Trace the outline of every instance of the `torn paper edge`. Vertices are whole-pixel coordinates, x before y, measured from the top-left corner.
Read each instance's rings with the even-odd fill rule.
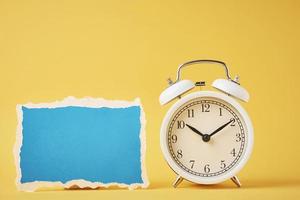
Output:
[[[108,100],[101,98],[97,98],[87,97],[78,99],[74,97],[67,97],[61,101],[57,101],[50,103],[40,103],[36,104],[32,103],[22,104],[23,105],[18,104],[16,108],[17,112],[17,117],[18,121],[16,135],[16,141],[13,152],[15,159],[15,163],[17,171],[16,184],[18,189],[22,191],[33,192],[40,188],[47,187],[58,187],[71,188],[75,186],[81,188],[90,188],[95,189],[99,187],[103,187],[107,188],[111,186],[117,186],[121,188],[127,188],[131,190],[139,187],[143,188],[147,188],[149,186],[149,182],[146,170],[146,128],[145,130],[146,123],[145,114],[139,98],[137,98],[133,101]],[[20,154],[22,145],[23,137],[22,132],[23,128],[22,127],[23,117],[22,106],[29,108],[56,108],[72,106],[82,107],[97,108],[107,107],[108,108],[126,108],[134,106],[140,106],[140,119],[141,125],[139,137],[141,142],[141,146],[140,150],[141,156],[141,173],[143,183],[135,183],[129,184],[113,182],[112,183],[92,182],[81,179],[77,180],[72,180],[65,183],[60,182],[38,181],[31,182],[27,183],[21,183],[21,179],[22,175],[20,165]]]

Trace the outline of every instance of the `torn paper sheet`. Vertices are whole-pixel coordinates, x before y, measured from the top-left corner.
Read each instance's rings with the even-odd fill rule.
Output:
[[[67,188],[75,187],[84,188],[88,187],[91,188],[115,186],[124,187],[131,189],[139,187],[146,188],[148,185],[148,181],[145,164],[145,152],[146,148],[145,133],[145,115],[139,99],[135,99],[133,102],[123,101],[112,101],[101,99],[89,98],[77,99],[73,97],[69,97],[63,100],[51,103],[32,104],[32,103],[17,106],[18,123],[16,142],[14,150],[17,172],[17,186],[19,190],[26,191],[34,191],[42,187],[52,187],[59,186]]]

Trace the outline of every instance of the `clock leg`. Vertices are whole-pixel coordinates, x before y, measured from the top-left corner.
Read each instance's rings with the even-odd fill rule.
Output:
[[[173,187],[176,188],[183,180],[183,178],[182,177],[178,175],[174,183],[173,182]]]
[[[241,184],[238,178],[236,177],[238,176],[234,176],[230,179],[238,186],[236,187],[241,187]]]

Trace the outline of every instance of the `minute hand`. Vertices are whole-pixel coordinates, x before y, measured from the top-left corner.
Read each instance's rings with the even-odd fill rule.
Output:
[[[209,135],[210,137],[217,133],[223,129],[233,121],[233,119],[231,119],[231,120],[220,127],[214,131]]]

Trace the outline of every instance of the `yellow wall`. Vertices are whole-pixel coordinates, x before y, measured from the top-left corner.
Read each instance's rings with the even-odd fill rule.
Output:
[[[300,132],[298,128],[300,111],[299,79],[300,25],[300,1],[295,0],[269,1],[210,1],[138,1],[8,1],[0,0],[0,7],[0,194],[8,199],[19,198],[40,198],[53,197],[86,198],[85,193],[92,196],[119,197],[151,197],[151,193],[157,197],[186,196],[201,198],[229,196],[236,197],[272,196],[281,197],[290,195],[299,197],[300,173]],[[142,190],[131,192],[126,190],[71,192],[30,194],[18,193],[14,184],[16,173],[12,151],[15,140],[16,124],[16,104],[31,102],[51,102],[71,95],[78,97],[88,96],[130,100],[140,96],[146,113],[147,125],[147,167],[151,185],[150,190]],[[253,120],[255,135],[254,151],[250,160],[240,174],[240,178],[244,185],[244,189],[234,192],[231,181],[219,186],[207,187],[196,187],[186,182],[175,192],[169,188],[174,175],[163,159],[159,145],[159,131],[162,118],[171,104],[163,107],[158,104],[159,93],[166,87],[166,79],[170,76],[174,78],[178,64],[196,58],[213,58],[223,60],[228,64],[232,75],[239,74],[243,86],[249,90],[251,98],[249,103],[242,103]],[[223,69],[208,65],[185,70],[183,76],[194,81],[201,80],[211,81],[224,75]],[[213,189],[219,189],[220,193],[215,194]]]

